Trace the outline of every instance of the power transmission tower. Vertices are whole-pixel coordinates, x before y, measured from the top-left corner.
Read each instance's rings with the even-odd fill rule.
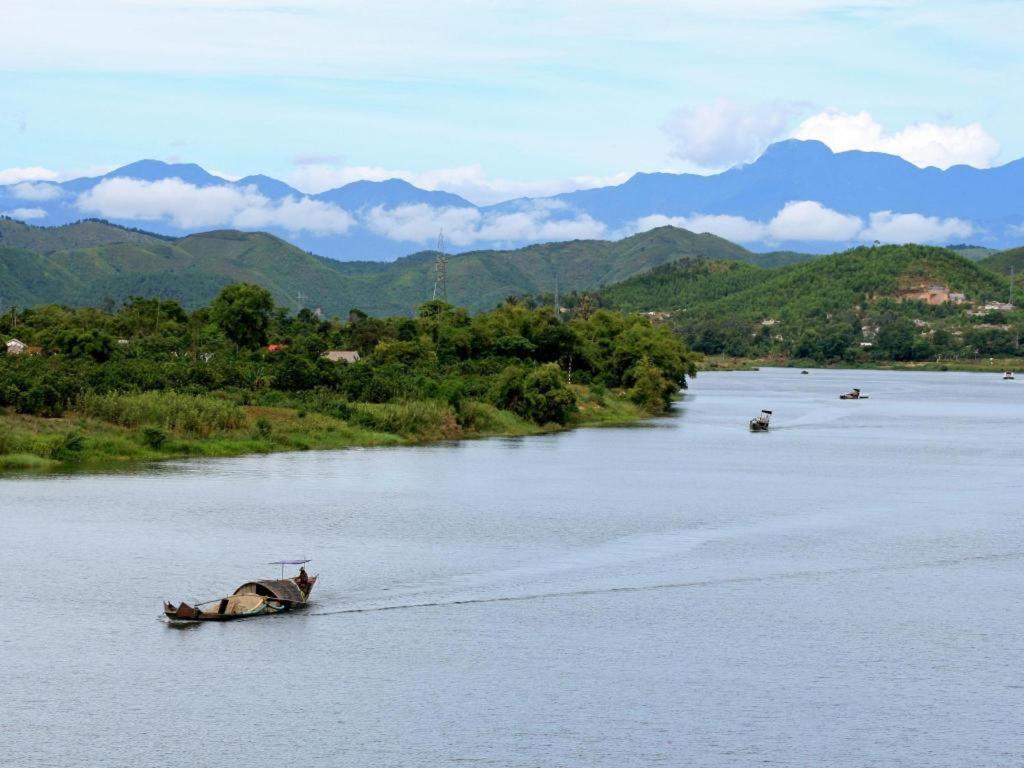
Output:
[[[561,317],[560,312],[559,290],[558,275],[556,271],[554,278],[554,313],[556,321],[560,321]]]
[[[308,298],[308,296],[299,290],[296,295],[299,311],[305,307],[305,302]]]
[[[446,272],[447,258],[444,251],[444,245],[443,228],[439,233],[437,244],[437,254],[435,260],[435,279],[432,298],[434,300],[441,299],[447,303],[447,291]]]

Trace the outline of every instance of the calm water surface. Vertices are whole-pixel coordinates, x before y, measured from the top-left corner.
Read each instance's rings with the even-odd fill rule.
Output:
[[[1024,384],[985,374],[768,371],[701,375],[671,416],[641,428],[585,430],[553,436],[413,448],[296,454],[163,465],[121,474],[0,479],[0,764],[15,766],[547,766],[1004,766],[1024,763],[1024,527],[1019,443],[1024,419]],[[300,614],[176,630],[160,620],[160,600],[216,598],[249,578],[275,576],[270,560],[306,555],[321,575],[310,610]],[[776,411],[771,433],[750,435],[745,422],[764,406]],[[872,395],[866,402],[839,402],[835,396],[853,385]]]

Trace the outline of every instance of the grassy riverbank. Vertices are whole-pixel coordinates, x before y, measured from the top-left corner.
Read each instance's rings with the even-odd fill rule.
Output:
[[[139,402],[144,396],[127,397],[112,403],[114,409],[100,417],[101,409],[91,405],[89,412],[69,411],[57,419],[15,413],[9,409],[0,411],[0,471],[98,469],[125,463],[197,457],[226,457],[262,453],[402,445],[497,436],[527,436],[578,427],[621,425],[641,420],[649,414],[620,394],[574,385],[579,409],[565,425],[552,423],[540,425],[484,402],[465,402],[458,413],[446,403],[430,401],[378,404],[354,404],[346,419],[298,408],[237,405],[215,397],[181,398],[169,404],[167,396],[160,398],[162,408]],[[198,402],[210,410],[210,403],[219,403],[220,418],[202,425],[187,422],[179,412],[186,408],[195,413]]]
[[[853,363],[846,361],[829,364],[808,360],[774,357],[732,357],[721,355],[705,356],[698,364],[699,370],[714,371],[750,371],[765,367],[817,368],[877,370],[906,370],[974,372],[1001,373],[1005,371],[1024,372],[1024,358],[1018,357],[980,358],[976,359],[944,359],[924,361],[876,361],[868,363]]]

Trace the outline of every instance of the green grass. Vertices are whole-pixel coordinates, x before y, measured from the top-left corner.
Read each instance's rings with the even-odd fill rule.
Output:
[[[526,436],[562,430],[557,425],[538,425],[483,402],[466,401],[457,409],[436,400],[381,404],[353,403],[347,420],[305,409],[263,406],[240,406],[214,395],[190,396],[167,391],[86,399],[80,410],[55,420],[0,410],[0,471],[104,468],[122,463],[198,457],[222,457],[277,452],[405,445],[443,440],[503,436]],[[576,386],[580,409],[567,427],[620,425],[643,419],[647,414],[621,395]],[[205,426],[197,422],[195,414],[206,414],[212,421]],[[153,439],[153,429],[160,433],[160,439]]]

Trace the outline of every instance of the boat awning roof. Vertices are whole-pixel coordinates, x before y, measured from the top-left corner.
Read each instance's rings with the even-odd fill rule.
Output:
[[[301,565],[307,563],[311,561],[310,559],[297,559],[295,560],[284,560],[274,561],[268,564],[287,565]]]
[[[239,587],[234,594],[240,594],[253,593],[294,602],[303,602],[303,596],[296,583],[288,578],[278,580],[264,580],[247,582]]]

